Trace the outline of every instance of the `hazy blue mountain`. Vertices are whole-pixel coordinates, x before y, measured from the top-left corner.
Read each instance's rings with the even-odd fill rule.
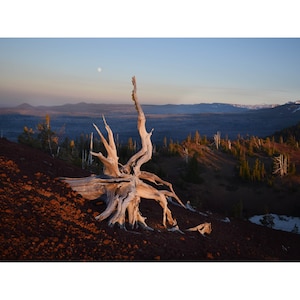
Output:
[[[217,131],[221,132],[222,137],[226,136],[231,139],[235,139],[239,135],[243,136],[250,135],[265,137],[284,128],[297,124],[300,120],[300,101],[273,107],[241,107],[229,104],[218,104],[172,105],[142,105],[147,119],[147,129],[155,128],[151,139],[156,143],[162,143],[164,137],[181,142],[190,134],[194,134],[196,130],[203,136],[212,137]],[[0,108],[0,127],[1,135],[11,140],[16,141],[19,134],[23,132],[24,125],[36,130],[36,125],[44,120],[46,113],[50,115],[52,128],[56,133],[60,132],[61,139],[67,136],[73,139],[83,134],[89,134],[95,131],[92,124],[96,123],[105,134],[102,118],[103,114],[119,142],[127,143],[129,136],[139,141],[136,125],[137,117],[134,106],[130,104],[115,105],[111,104],[97,104],[79,103],[77,104],[67,104],[59,106],[39,106],[35,107],[24,103],[14,108]]]
[[[32,106],[25,103],[15,107],[5,108],[0,108],[0,114],[13,114],[11,113],[26,115],[35,115],[33,116],[44,115],[47,113],[54,115],[92,116],[106,114],[118,114],[116,113],[125,114],[123,113],[130,114],[135,113],[134,105],[128,104],[95,104],[82,102],[75,104],[66,104],[58,106]],[[187,114],[210,113],[237,113],[249,111],[249,108],[244,106],[239,106],[230,104],[216,103],[206,104],[208,103],[202,103],[200,104],[188,105],[184,104],[178,105],[169,104],[165,105],[142,105],[143,109],[146,114]]]

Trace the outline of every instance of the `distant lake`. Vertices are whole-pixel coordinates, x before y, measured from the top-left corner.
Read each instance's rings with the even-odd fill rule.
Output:
[[[146,114],[147,121],[146,126],[149,132],[154,127],[152,141],[157,144],[162,144],[165,136],[175,142],[181,142],[190,134],[194,135],[195,131],[198,130],[201,136],[206,135],[209,139],[219,130],[222,138],[236,139],[239,134],[242,136],[251,135],[262,137],[273,134],[275,131],[295,124],[297,120],[290,117],[285,118],[281,117],[270,119],[266,122],[266,118],[263,114],[251,113],[217,114],[201,113],[203,114]],[[97,134],[92,124],[95,123],[106,137],[106,132],[102,118],[70,116],[50,116],[51,128],[58,135],[62,142],[67,136],[71,139],[76,139],[82,134],[90,134],[92,131],[96,137]],[[23,131],[24,125],[37,131],[37,124],[44,122],[45,119],[40,117],[14,114],[8,115],[0,115],[0,132],[2,136],[12,141],[17,141],[18,137]],[[130,136],[139,143],[140,141],[137,130],[137,116],[132,114],[125,114],[121,115],[110,115],[105,118],[119,143],[127,143]]]
[[[94,131],[94,135],[97,135],[95,128],[93,126],[94,122],[106,137],[106,132],[102,118],[84,117],[57,116],[53,117],[50,116],[51,129],[59,135],[61,142],[67,137],[71,139],[79,138],[81,134],[87,135]],[[37,125],[45,121],[45,118],[34,116],[19,115],[15,114],[16,115],[0,115],[0,128],[1,136],[6,138],[12,141],[17,142],[19,134],[23,133],[24,126],[31,128],[37,133]],[[131,136],[134,140],[139,139],[137,129],[137,120],[136,116],[127,116],[125,117],[106,117],[106,121],[113,131],[115,138],[121,143],[126,143]],[[170,136],[171,132],[166,127],[164,130],[155,132],[152,137],[154,142],[163,142],[164,133]],[[147,123],[147,127],[149,130],[156,125],[155,122],[149,120]]]

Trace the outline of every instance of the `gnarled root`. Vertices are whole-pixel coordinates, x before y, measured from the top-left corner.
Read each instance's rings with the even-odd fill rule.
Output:
[[[126,211],[128,214],[128,219],[129,223],[132,228],[139,225],[146,229],[152,230],[146,223],[139,209],[139,205],[142,198],[149,199],[157,201],[162,208],[163,212],[162,223],[165,228],[168,224],[174,228],[178,227],[176,219],[173,218],[171,211],[168,207],[167,197],[173,197],[184,209],[185,206],[174,191],[171,183],[164,181],[156,175],[152,173],[141,171],[141,166],[151,160],[153,149],[151,139],[153,129],[148,133],[146,129],[146,118],[137,97],[137,90],[135,76],[132,80],[133,87],[132,96],[138,114],[137,123],[137,127],[141,140],[141,149],[131,157],[125,165],[121,165],[118,160],[117,150],[112,131],[103,116],[103,120],[108,136],[108,141],[103,135],[99,128],[94,123],[93,125],[98,133],[107,153],[106,156],[100,152],[98,153],[91,151],[92,155],[97,157],[102,163],[104,167],[104,176],[93,176],[85,178],[63,178],[72,188],[90,200],[95,199],[104,194],[107,196],[106,209],[95,218],[100,221],[110,218],[109,225],[119,224],[121,228],[125,228],[125,223]],[[148,183],[150,182],[158,186],[164,186],[166,189],[157,189]]]
[[[201,234],[203,235],[206,234],[210,234],[212,231],[211,223],[204,222],[206,223],[203,223],[197,226],[187,229],[186,231],[197,231]]]

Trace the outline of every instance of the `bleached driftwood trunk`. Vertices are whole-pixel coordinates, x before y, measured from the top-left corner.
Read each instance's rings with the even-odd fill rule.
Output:
[[[125,165],[120,164],[114,139],[113,133],[103,116],[103,121],[108,135],[108,139],[105,138],[99,128],[93,124],[100,137],[107,153],[106,157],[102,152],[96,153],[91,151],[92,155],[98,157],[104,166],[103,172],[104,176],[92,176],[85,178],[63,178],[71,187],[87,199],[95,199],[105,194],[107,207],[103,212],[96,217],[97,220],[101,221],[110,217],[109,222],[112,226],[117,223],[120,227],[125,228],[125,217],[127,211],[128,217],[128,221],[132,228],[139,225],[147,229],[151,229],[146,223],[139,209],[139,205],[142,198],[149,199],[157,201],[162,208],[162,222],[165,228],[168,224],[174,228],[178,228],[176,220],[173,217],[168,205],[167,197],[174,198],[181,206],[185,208],[185,206],[174,191],[172,185],[154,174],[149,172],[141,171],[141,166],[151,159],[153,150],[152,146],[151,137],[153,129],[149,132],[146,129],[146,119],[137,97],[136,79],[133,76],[132,81],[133,86],[132,97],[138,114],[137,123],[137,127],[141,140],[141,149],[131,157]]]
[[[218,150],[221,142],[221,133],[218,131],[214,136],[214,142],[217,150]]]
[[[212,232],[211,223],[204,222],[206,223],[203,223],[199,225],[192,228],[187,229],[186,231],[197,231],[203,235],[206,234],[210,234]]]
[[[274,163],[274,169],[273,174],[279,174],[281,177],[287,175],[288,173],[289,160],[287,155],[280,154],[278,157],[274,157],[273,159]]]

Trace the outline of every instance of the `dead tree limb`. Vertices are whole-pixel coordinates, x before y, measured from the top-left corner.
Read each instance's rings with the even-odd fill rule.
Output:
[[[281,154],[277,157],[274,157],[273,159],[274,165],[274,169],[273,174],[278,174],[282,177],[288,174],[289,160],[288,156],[286,155]]]
[[[186,231],[197,231],[201,234],[203,235],[206,234],[210,234],[212,230],[211,225],[211,223],[204,222],[206,223],[203,223],[199,225],[192,228],[187,229]]]
[[[162,207],[162,223],[165,228],[168,224],[172,227],[178,227],[176,219],[173,218],[171,211],[168,206],[168,197],[174,198],[183,208],[186,208],[174,191],[171,183],[163,180],[155,174],[149,172],[141,171],[141,166],[152,159],[153,148],[151,140],[153,129],[148,132],[146,129],[146,118],[137,97],[136,79],[133,76],[132,81],[133,86],[132,95],[132,99],[134,103],[138,114],[137,123],[137,127],[141,141],[141,149],[130,158],[125,165],[120,165],[113,134],[103,115],[103,120],[108,136],[108,141],[97,126],[93,124],[106,150],[106,156],[100,152],[98,153],[91,151],[92,155],[97,157],[104,165],[103,176],[92,176],[85,178],[63,178],[63,180],[84,197],[91,200],[106,194],[106,209],[95,218],[101,221],[109,218],[109,225],[119,224],[120,227],[125,228],[126,216],[126,211],[128,216],[128,223],[133,227],[140,225],[144,228],[151,229],[146,223],[139,209],[139,205],[142,199],[147,199],[156,201]],[[148,183],[152,183],[160,188],[156,188]]]

